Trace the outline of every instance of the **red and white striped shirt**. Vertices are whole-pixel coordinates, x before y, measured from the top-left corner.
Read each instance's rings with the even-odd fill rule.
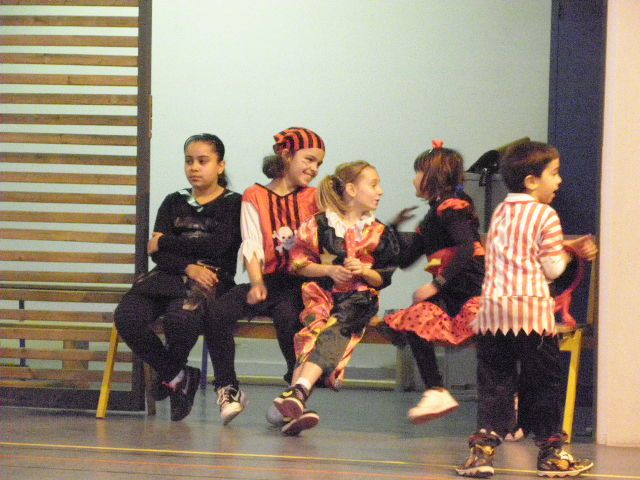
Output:
[[[521,329],[528,334],[534,331],[540,334],[555,334],[554,300],[551,296],[542,263],[556,256],[561,256],[563,251],[563,237],[561,225],[556,211],[548,205],[539,202],[529,195],[520,193],[510,193],[494,212],[487,237],[485,263],[486,271],[482,291],[481,308],[475,323],[476,333],[513,331],[516,335]]]

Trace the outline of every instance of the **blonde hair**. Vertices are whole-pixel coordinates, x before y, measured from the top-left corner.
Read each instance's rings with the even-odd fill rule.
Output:
[[[345,200],[345,188],[348,183],[354,183],[365,168],[375,168],[374,166],[365,161],[360,160],[341,164],[337,166],[334,174],[325,176],[318,187],[318,201],[321,210],[332,210],[340,214],[345,214],[347,211],[347,203]]]

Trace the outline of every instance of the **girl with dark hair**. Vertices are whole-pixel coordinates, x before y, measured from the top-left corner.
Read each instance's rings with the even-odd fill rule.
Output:
[[[278,344],[287,364],[286,381],[290,382],[295,362],[293,337],[300,328],[299,314],[303,307],[300,290],[303,279],[288,272],[289,252],[295,234],[302,222],[317,212],[316,189],[308,185],[316,176],[325,154],[324,142],[315,132],[301,127],[292,127],[274,135],[274,155],[264,159],[263,171],[271,181],[266,185],[254,184],[243,193],[240,225],[242,236],[241,254],[251,283],[235,287],[211,306],[205,328],[205,335],[214,370],[217,401],[223,423],[227,424],[245,408],[246,397],[240,389],[234,366],[235,352],[233,329],[238,319],[266,316],[271,318],[276,329]]]
[[[398,234],[401,247],[399,266],[404,269],[416,262],[422,255],[426,255],[429,261],[427,268],[434,278],[414,291],[412,306],[387,316],[384,320],[390,328],[405,333],[426,389],[420,402],[407,413],[411,423],[421,423],[443,416],[457,409],[458,403],[444,386],[436,361],[433,342],[457,345],[463,343],[474,335],[468,324],[475,318],[479,305],[477,297],[480,293],[484,274],[484,252],[478,231],[479,224],[472,199],[462,191],[463,173],[463,160],[459,153],[443,146],[442,142],[434,140],[432,148],[419,155],[414,163],[415,177],[413,182],[417,196],[426,200],[430,208],[415,232]],[[392,223],[394,229],[411,217],[410,208],[402,211]]]
[[[297,365],[291,386],[274,400],[274,405],[286,421],[280,430],[287,435],[296,435],[302,431],[314,427],[319,421],[318,413],[305,409],[306,402],[316,383],[323,377],[327,386],[337,390],[341,384],[346,367],[371,318],[377,313],[379,290],[390,284],[399,248],[395,237],[386,226],[375,219],[374,214],[383,193],[377,171],[373,166],[362,160],[338,166],[334,174],[325,178],[319,187],[319,199],[322,212],[307,220],[299,229],[291,255],[291,268],[296,274],[315,279],[303,285],[302,292],[305,308],[300,317],[306,326],[295,336]]]
[[[200,134],[189,137],[184,145],[184,170],[191,187],[168,195],[158,210],[153,234],[148,243],[148,253],[156,264],[154,269],[138,278],[115,310],[114,319],[119,333],[130,348],[157,372],[157,382],[152,393],[158,401],[170,396],[172,421],[181,420],[189,414],[200,377],[200,370],[187,365],[188,356],[202,331],[203,317],[208,301],[230,289],[234,284],[237,252],[240,244],[240,230],[239,226],[241,196],[226,189],[224,145],[216,135]],[[166,346],[151,328],[159,316],[162,320]]]

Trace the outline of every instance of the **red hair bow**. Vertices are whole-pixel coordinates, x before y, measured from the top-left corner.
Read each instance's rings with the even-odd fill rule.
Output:
[[[444,143],[443,140],[432,140],[432,149],[440,149],[444,147]]]

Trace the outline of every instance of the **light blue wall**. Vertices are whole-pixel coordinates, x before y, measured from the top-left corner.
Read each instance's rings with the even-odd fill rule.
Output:
[[[403,206],[418,204],[411,185],[413,159],[437,137],[463,153],[469,165],[486,150],[523,136],[545,140],[547,125],[550,28],[550,1],[466,0],[373,1],[369,0],[325,1],[192,0],[188,2],[154,1],[152,69],[153,125],[151,179],[151,219],[166,194],[184,185],[181,144],[190,133],[207,131],[218,134],[226,144],[228,172],[235,190],[241,191],[255,181],[266,181],[260,170],[261,158],[270,152],[273,133],[292,125],[308,126],[324,136],[328,153],[321,174],[329,174],[339,162],[364,159],[378,166],[386,193],[377,215],[386,221]],[[396,274],[394,285],[383,294],[383,308],[403,306],[424,274],[419,269],[416,275]]]
[[[468,166],[486,150],[524,136],[546,140],[547,122],[551,1],[539,0],[383,0],[298,0],[276,1],[252,0],[191,0],[187,2],[156,0],[153,5],[153,38],[152,67],[153,125],[151,177],[151,220],[165,195],[185,185],[182,169],[182,143],[189,134],[206,131],[218,134],[226,144],[228,171],[234,190],[241,191],[255,181],[265,182],[260,170],[261,158],[270,152],[273,133],[292,125],[308,126],[322,135],[328,147],[321,175],[330,173],[339,162],[364,159],[378,166],[386,193],[377,216],[386,221],[403,206],[419,204],[411,186],[413,158],[430,146],[431,139],[440,138],[464,155]],[[382,308],[402,307],[409,304],[412,291],[428,278],[419,264],[408,272],[397,272],[392,286],[382,293]],[[356,353],[353,366],[393,362],[393,354],[386,355],[380,350],[363,348]],[[474,184],[468,187],[480,201],[482,193]]]

